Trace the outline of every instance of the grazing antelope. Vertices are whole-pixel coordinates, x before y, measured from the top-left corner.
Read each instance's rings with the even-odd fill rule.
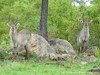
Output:
[[[31,32],[29,30],[23,29],[21,31],[17,32],[16,27],[17,26],[19,26],[21,24],[17,22],[15,24],[11,24],[7,23],[7,24],[10,28],[10,36],[12,44],[12,46],[14,50],[13,49],[13,54],[16,56],[17,55],[20,48],[23,47],[24,47],[26,51],[25,58],[26,59],[28,59],[29,55],[29,51],[28,44],[30,40],[31,36]]]
[[[92,20],[90,20],[90,17],[88,20],[84,20],[83,16],[82,15],[82,20],[80,20],[80,21],[83,26],[83,27],[78,36],[77,39],[79,49],[79,53],[80,53],[86,50],[87,49],[87,45],[89,41],[89,35],[90,37],[89,30],[89,25],[91,24]]]

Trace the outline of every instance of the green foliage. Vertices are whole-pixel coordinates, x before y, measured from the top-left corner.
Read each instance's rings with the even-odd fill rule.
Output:
[[[88,19],[88,14],[90,14],[90,16],[93,21],[91,26],[90,27],[90,39],[89,46],[96,46],[100,48],[100,39],[99,41],[100,35],[99,36],[100,28],[100,1],[98,0],[93,0],[93,5],[88,7],[87,7],[83,5],[76,7],[77,6],[72,6],[72,1],[70,0],[49,0],[48,18],[48,34],[49,38],[60,38],[68,40],[73,46],[76,50],[77,46],[76,40],[79,32],[82,28],[82,25],[80,25],[80,20],[82,17],[82,13],[84,13],[86,19]],[[10,47],[10,42],[7,41],[11,41],[9,39],[9,27],[7,27],[8,18],[9,16],[11,17],[10,21],[11,23],[15,23],[15,18],[18,17],[21,24],[21,25],[22,26],[18,27],[18,31],[24,28],[26,28],[30,30],[30,31],[34,33],[38,33],[39,31],[40,15],[41,11],[41,7],[42,1],[38,0],[9,0],[3,1],[5,0],[0,0],[0,33],[0,47],[4,41],[7,42],[3,44],[4,45],[9,44]]]
[[[96,49],[98,50],[95,50],[94,55],[99,58],[100,58],[100,49]]]
[[[0,47],[0,60],[5,59],[8,55],[8,50],[2,49]]]
[[[0,48],[11,48],[9,47],[10,43],[10,39],[9,41],[10,37],[7,37],[10,35],[6,34],[2,34],[2,36],[0,38],[1,39],[0,42]]]

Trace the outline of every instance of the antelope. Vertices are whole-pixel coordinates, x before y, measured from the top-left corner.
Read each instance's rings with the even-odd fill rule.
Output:
[[[23,47],[25,48],[25,53],[26,51],[25,55],[25,59],[28,59],[29,55],[29,51],[28,44],[30,41],[31,36],[31,32],[29,30],[23,29],[21,31],[17,32],[16,27],[20,25],[20,24],[21,23],[17,22],[13,24],[7,23],[7,24],[10,28],[10,37],[12,45],[13,50],[13,54],[14,56],[18,55],[18,52],[22,46]]]
[[[92,22],[92,20],[90,20],[90,16],[88,20],[84,20],[83,16],[82,15],[82,20],[80,20],[80,21],[83,26],[83,27],[78,36],[77,39],[79,49],[79,53],[86,51],[89,40],[90,33],[89,32],[89,27]]]

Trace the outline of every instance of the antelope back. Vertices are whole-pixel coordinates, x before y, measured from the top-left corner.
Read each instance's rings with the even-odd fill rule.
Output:
[[[21,31],[17,33],[17,36],[18,40],[17,40],[20,44],[25,45],[28,43],[31,38],[31,32],[28,30],[25,29],[21,30]]]

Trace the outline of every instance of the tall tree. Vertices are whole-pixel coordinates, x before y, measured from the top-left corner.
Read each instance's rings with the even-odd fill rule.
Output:
[[[42,36],[47,40],[48,40],[48,36],[47,27],[47,22],[48,10],[48,0],[42,0],[41,12],[40,25],[40,35]]]

